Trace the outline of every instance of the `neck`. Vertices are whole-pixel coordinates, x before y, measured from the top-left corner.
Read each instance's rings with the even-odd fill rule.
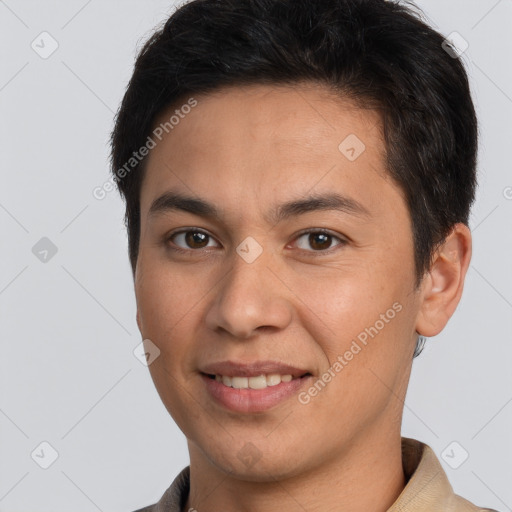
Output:
[[[402,466],[401,439],[400,432],[384,438],[381,432],[379,437],[355,439],[350,444],[350,449],[325,461],[319,466],[297,476],[280,480],[276,480],[269,475],[268,481],[256,482],[243,480],[214,466],[196,449],[189,442],[190,456],[190,491],[184,511],[192,509],[202,512],[221,510],[225,511],[250,512],[261,510],[268,512],[279,512],[286,510],[292,512],[317,512],[329,510],[340,512],[386,512],[396,500],[404,488],[406,484]]]

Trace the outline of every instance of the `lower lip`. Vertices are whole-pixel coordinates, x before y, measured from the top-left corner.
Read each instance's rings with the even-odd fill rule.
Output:
[[[310,376],[293,379],[288,382],[283,382],[274,386],[269,386],[263,389],[236,389],[225,385],[203,374],[202,377],[210,394],[216,401],[227,409],[236,412],[254,413],[266,411],[287,399],[299,390]]]

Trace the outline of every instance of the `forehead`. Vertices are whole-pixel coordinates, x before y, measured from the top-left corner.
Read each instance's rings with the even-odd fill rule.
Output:
[[[155,127],[164,125],[172,117],[180,123],[172,127],[171,133],[180,133],[182,138],[190,137],[187,143],[192,146],[195,140],[201,140],[196,149],[207,141],[214,141],[224,149],[234,150],[248,142],[247,137],[252,137],[260,143],[266,142],[274,147],[295,145],[298,151],[313,153],[322,152],[326,146],[332,146],[332,140],[351,133],[373,138],[369,141],[376,150],[384,151],[381,134],[381,116],[375,109],[363,108],[363,101],[358,104],[321,84],[306,82],[294,85],[259,85],[229,86],[205,94],[193,95],[197,106],[180,115],[178,119],[176,115],[185,108],[191,97],[183,96],[170,107],[161,112],[154,123]]]
[[[385,169],[385,147],[382,135],[381,118],[377,111],[364,108],[319,84],[301,84],[296,86],[254,85],[239,87],[230,86],[211,93],[193,96],[194,108],[180,108],[191,102],[186,96],[161,113],[154,123],[154,127],[163,126],[174,115],[174,124],[151,151],[148,156],[141,198],[141,211],[148,211],[151,200],[164,190],[178,185],[185,192],[204,197],[213,193],[220,204],[234,195],[242,202],[249,192],[264,201],[269,198],[269,192],[296,197],[308,191],[324,192],[333,188],[350,190],[360,195],[364,186],[369,200],[378,200],[383,188],[393,186]]]

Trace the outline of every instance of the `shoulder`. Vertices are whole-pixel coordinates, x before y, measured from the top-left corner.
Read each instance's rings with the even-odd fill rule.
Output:
[[[414,439],[402,437],[402,458],[404,473],[406,480],[405,488],[388,512],[400,512],[438,510],[449,512],[498,512],[491,509],[478,506],[455,493],[437,456],[429,445]]]
[[[455,512],[499,512],[493,509],[483,508],[478,506],[464,498],[456,494],[453,494],[452,507],[450,510],[452,510]]]
[[[133,512],[181,512],[182,509],[188,497],[189,489],[190,467],[189,465],[179,473],[171,484],[164,493],[158,502],[148,506],[136,510]]]

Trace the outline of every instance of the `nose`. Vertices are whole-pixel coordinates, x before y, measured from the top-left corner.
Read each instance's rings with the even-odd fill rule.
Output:
[[[225,331],[238,339],[247,339],[262,331],[270,329],[277,330],[286,328],[292,320],[292,306],[287,297],[289,291],[283,283],[276,275],[276,270],[271,268],[271,258],[263,252],[254,262],[249,263],[236,253],[232,267],[221,280],[216,296],[206,316],[206,323],[208,328],[215,331]]]

